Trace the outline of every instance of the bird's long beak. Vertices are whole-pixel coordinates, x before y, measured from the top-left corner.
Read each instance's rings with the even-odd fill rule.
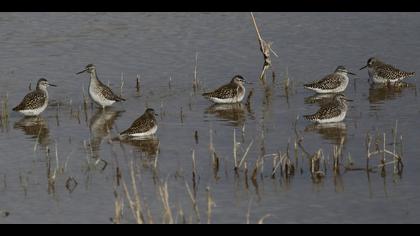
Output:
[[[361,68],[358,70],[360,70],[364,69],[368,66],[366,65]]]
[[[245,80],[245,82],[244,80],[245,84],[253,84],[253,82],[249,82]]]
[[[349,99],[345,98],[344,100],[346,101],[353,102],[354,100]]]
[[[357,75],[355,73],[351,72],[346,72],[351,75]]]
[[[48,83],[48,85],[53,87],[57,87],[57,85]]]
[[[155,113],[155,116],[159,116],[160,115]]]
[[[89,69],[85,69],[85,70],[78,72],[75,74],[80,74],[85,72]]]

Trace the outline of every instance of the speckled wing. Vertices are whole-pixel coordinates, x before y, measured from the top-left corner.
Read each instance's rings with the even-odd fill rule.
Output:
[[[336,74],[331,74],[318,81],[304,85],[305,87],[321,89],[335,89],[339,87],[341,85],[340,76]]]
[[[14,108],[13,107],[13,111],[18,111],[32,109],[36,109],[42,107],[46,100],[46,95],[41,92],[37,91],[33,91],[25,96],[20,104]]]
[[[341,113],[341,111],[337,105],[338,104],[333,103],[331,104],[329,104],[322,107],[314,114],[305,116],[305,118],[309,120],[324,119],[328,119],[339,116]]]
[[[237,86],[236,85],[228,84],[223,86],[222,86],[214,91],[213,92],[203,93],[203,96],[208,97],[212,97],[222,99],[232,98],[236,96],[237,96],[238,92]]]
[[[120,101],[125,101],[125,99],[118,96],[114,94],[112,90],[107,86],[100,81],[100,87],[102,94],[106,99],[115,101],[119,102]]]
[[[153,119],[149,118],[144,115],[143,115],[140,117],[132,123],[131,127],[121,133],[121,135],[127,134],[128,135],[138,133],[143,133],[148,131],[153,128],[156,124],[156,121]]]
[[[413,76],[416,74],[413,72],[408,72],[402,71],[396,68],[391,65],[386,64],[382,64],[376,68],[377,74],[379,77],[386,78],[390,80],[402,79],[408,77]]]

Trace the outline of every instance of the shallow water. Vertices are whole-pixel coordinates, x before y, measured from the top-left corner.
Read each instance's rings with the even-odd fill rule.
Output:
[[[0,223],[110,223],[115,216],[115,190],[124,201],[123,223],[135,223],[121,185],[116,180],[117,166],[127,184],[131,184],[129,164],[133,161],[142,198],[149,207],[155,222],[162,222],[162,208],[153,167],[155,154],[158,149],[158,178],[168,182],[169,198],[174,216],[182,209],[187,222],[198,222],[184,182],[193,188],[191,152],[195,152],[197,175],[197,195],[200,222],[207,222],[207,186],[216,205],[212,209],[211,223],[246,223],[248,211],[250,223],[255,223],[269,213],[264,223],[418,223],[420,212],[418,128],[420,124],[418,117],[420,111],[415,78],[408,79],[406,88],[370,88],[366,71],[358,71],[372,55],[406,70],[418,72],[420,13],[255,13],[263,38],[274,42],[273,47],[280,58],[272,57],[275,80],[273,85],[271,69],[266,73],[267,89],[258,80],[263,61],[249,13],[1,13],[0,18],[0,52],[0,94],[2,103],[8,95],[9,120],[3,122],[0,137]],[[304,138],[302,144],[308,152],[314,153],[321,148],[329,164],[324,179],[313,182],[305,155],[298,148],[298,164],[294,176],[283,178],[278,174],[271,179],[272,159],[266,158],[262,175],[257,176],[257,185],[250,180],[251,173],[259,156],[286,152],[289,142],[292,158],[295,138],[294,120],[319,109],[318,101],[313,101],[313,93],[302,88],[302,84],[318,79],[334,70],[339,64],[358,74],[350,83],[345,94],[352,100],[345,122],[321,128],[299,118],[295,128]],[[332,147],[344,138],[343,165],[350,154],[355,167],[364,167],[366,162],[366,134],[387,134],[387,148],[392,150],[392,130],[397,120],[399,133],[403,138],[403,174],[393,175],[393,164],[387,166],[385,177],[378,170],[367,175],[366,171],[343,171],[337,176],[331,170]],[[90,62],[96,65],[99,78],[119,93],[122,75],[124,79],[122,95],[128,100],[102,112],[90,104],[84,110],[83,93],[88,89],[88,75],[74,75]],[[227,82],[236,73],[255,83],[247,87],[254,90],[249,105],[215,106],[200,96],[201,92],[207,91]],[[40,76],[60,86],[49,89],[52,103],[39,119],[26,119],[11,110]],[[158,131],[155,140],[118,143],[110,141],[118,132],[126,128],[148,107],[153,107],[160,114]],[[233,168],[233,130],[239,143],[237,158],[241,158],[249,143],[253,141],[247,157],[248,177],[246,182],[243,170],[236,177]],[[213,132],[214,149],[221,160],[217,178],[213,173],[209,148],[210,128]],[[201,86],[196,93],[192,88],[196,51],[198,55],[197,75]],[[54,183],[49,183],[48,176],[53,177],[58,158],[59,170]],[[287,93],[284,87],[287,73],[292,84]],[[135,89],[136,75],[140,76],[140,92]],[[371,165],[380,165],[380,156],[371,159]],[[73,178],[78,184],[72,189]]]

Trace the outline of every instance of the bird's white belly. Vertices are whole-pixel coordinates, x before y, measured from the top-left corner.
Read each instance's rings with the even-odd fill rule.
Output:
[[[209,98],[212,102],[219,103],[237,103],[242,101],[245,95],[245,92],[243,93],[239,96],[232,98],[221,99],[219,98],[213,97],[209,97]]]
[[[328,123],[339,122],[343,121],[346,116],[346,112],[342,112],[340,115],[332,118],[326,119],[317,119],[316,122],[321,123]]]
[[[150,136],[156,133],[158,127],[156,124],[154,127],[147,131],[142,133],[139,133],[129,134],[130,137],[145,137]]]
[[[35,109],[25,110],[20,110],[19,112],[23,114],[25,116],[37,116],[41,113],[47,108],[48,104],[48,102],[46,101],[43,106],[40,107]]]
[[[330,93],[339,93],[343,92],[346,88],[348,84],[349,80],[348,78],[342,80],[340,86],[336,87],[338,88],[330,89],[322,89],[318,88],[304,87],[306,88],[315,91],[317,93],[323,94]]]
[[[92,100],[103,107],[110,106],[115,103],[115,101],[109,100],[104,97],[99,95],[99,92],[96,91],[95,87],[91,85],[89,88],[89,94]]]

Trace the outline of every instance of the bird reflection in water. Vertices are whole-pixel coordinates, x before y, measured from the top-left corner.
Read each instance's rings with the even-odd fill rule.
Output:
[[[98,109],[94,116],[91,117],[90,123],[89,127],[91,136],[90,144],[92,152],[92,158],[99,158],[99,152],[102,141],[105,137],[109,135],[112,128],[116,120],[121,114],[124,111],[118,111],[112,110],[114,109],[110,107],[105,109]]]
[[[340,145],[342,137],[344,140],[343,145],[346,141],[347,133],[347,128],[345,123],[343,122],[338,122],[336,123],[314,124],[309,125],[305,128],[305,132],[316,132],[321,135],[322,138],[336,145]]]
[[[137,138],[132,138],[122,139],[121,142],[125,144],[127,144],[133,147],[134,147],[134,152],[145,156],[151,159],[155,158],[159,151],[159,139],[153,136],[149,137]]]
[[[232,104],[214,104],[207,108],[205,112],[205,114],[212,114],[221,119],[227,121],[229,121],[230,124],[234,126],[241,126],[245,123],[246,117],[246,106],[241,103],[236,103]]]
[[[48,145],[50,144],[50,139],[48,126],[46,120],[40,116],[36,116],[34,117],[25,117],[21,119],[14,124],[14,129],[19,129],[21,130],[32,139],[36,139],[39,145],[44,148]]]
[[[337,94],[331,93],[327,94],[316,94],[312,96],[305,98],[304,102],[307,104],[315,104],[315,103],[321,106],[325,105],[333,101],[333,97]]]
[[[369,89],[369,94],[368,99],[371,104],[375,104],[380,103],[387,100],[391,100],[396,98],[402,95],[402,92],[406,89],[411,89],[416,90],[416,85],[403,82],[399,83],[395,85],[383,84],[372,84]]]

